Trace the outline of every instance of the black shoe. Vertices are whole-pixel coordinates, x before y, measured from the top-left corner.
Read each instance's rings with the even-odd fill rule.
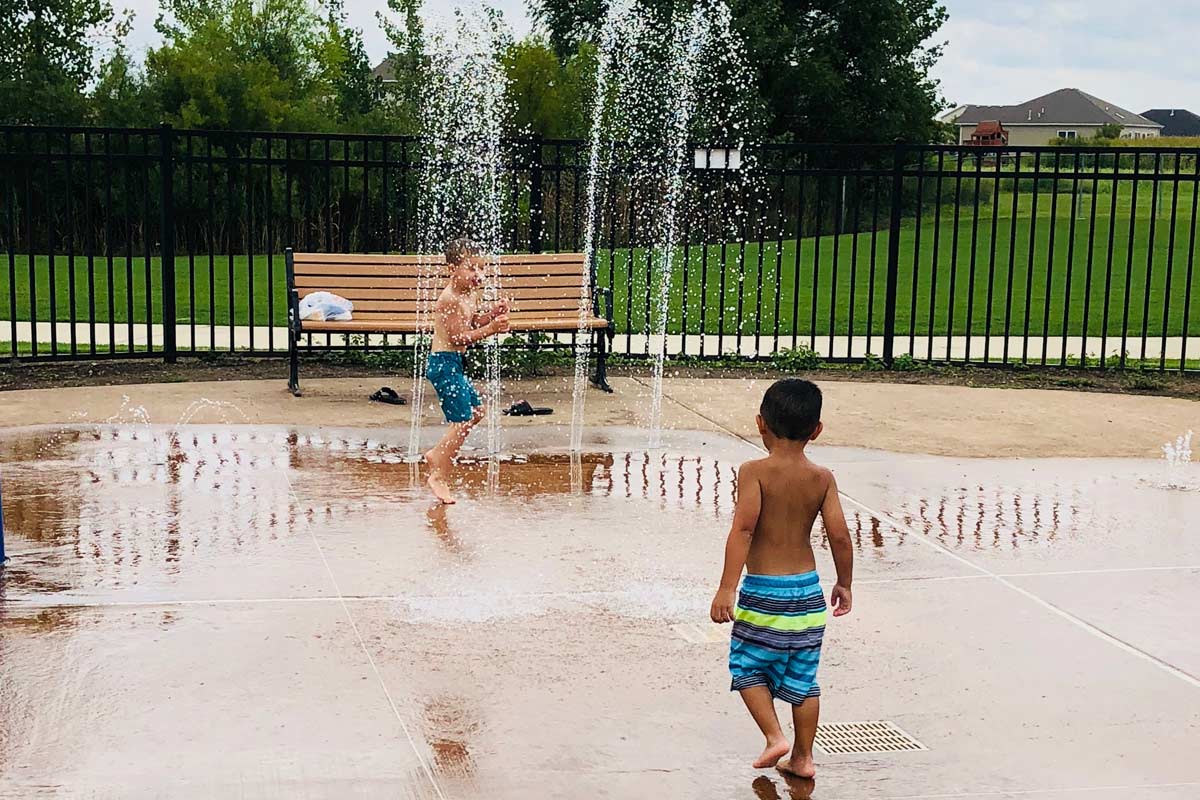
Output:
[[[369,396],[369,400],[394,405],[406,405],[408,400],[398,395],[391,387],[383,387],[378,390]]]

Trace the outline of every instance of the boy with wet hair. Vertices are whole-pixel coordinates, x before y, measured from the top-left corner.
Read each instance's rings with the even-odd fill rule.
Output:
[[[743,464],[738,473],[737,498],[732,527],[726,545],[724,570],[709,613],[715,623],[733,622],[729,663],[733,690],[738,691],[766,739],[766,748],[753,765],[758,769],[772,766],[805,779],[815,776],[812,748],[818,722],[820,690],[816,678],[827,613],[810,538],[818,514],[822,519],[838,575],[829,600],[836,618],[851,612],[853,549],[833,472],[810,461],[805,448],[821,434],[822,393],[815,384],[797,378],[775,382],[764,395],[756,422],[768,456]],[[776,714],[774,699],[791,703],[795,730],[794,748],[786,739]]]
[[[443,505],[455,502],[448,483],[454,460],[473,427],[483,418],[484,410],[478,394],[465,374],[463,354],[469,345],[509,330],[509,303],[502,298],[486,310],[479,307],[478,291],[484,280],[485,260],[480,246],[465,237],[447,243],[445,254],[450,279],[436,302],[433,340],[427,367],[427,377],[434,386],[449,428],[436,446],[423,455],[431,470],[426,484]]]

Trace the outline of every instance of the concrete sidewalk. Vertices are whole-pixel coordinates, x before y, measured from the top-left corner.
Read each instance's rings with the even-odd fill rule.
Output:
[[[1150,333],[1144,345],[1139,333],[1125,337],[1075,336],[950,336],[900,335],[893,337],[894,352],[921,360],[994,362],[1017,361],[1057,364],[1067,359],[1118,357],[1124,352],[1136,359],[1177,359],[1200,360],[1200,337],[1163,336]],[[766,357],[778,351],[801,346],[811,348],[823,358],[856,359],[884,353],[883,336],[764,336],[726,334],[667,335],[665,345],[669,356],[713,356]],[[79,351],[86,351],[94,337],[97,348],[125,350],[131,348],[162,350],[165,328],[158,324],[113,325],[97,324],[94,331],[87,324],[16,322],[16,342],[48,344],[55,340],[58,353],[69,353],[72,340]],[[175,326],[176,346],[181,350],[225,350],[286,351],[289,343],[286,327],[182,325]],[[613,349],[616,353],[649,354],[663,346],[662,338],[643,334],[620,334],[614,338]],[[346,342],[344,336],[316,334],[311,338],[316,348],[328,341],[340,346]],[[13,324],[0,320],[0,342],[13,342]],[[374,335],[364,339],[373,345],[383,345],[386,337]],[[568,335],[557,335],[558,340],[568,342]]]
[[[1093,393],[830,381],[821,381],[826,400],[826,431],[819,444],[962,456],[1159,458],[1161,444],[1189,429],[1200,429],[1200,404],[1188,400]],[[118,415],[123,405],[141,407],[152,422],[173,425],[192,412],[191,422],[321,426],[336,425],[408,431],[411,409],[368,402],[365,398],[386,381],[406,397],[411,393],[411,376],[304,380],[305,396],[296,399],[286,392],[286,366],[281,364],[278,380],[65,388],[0,392],[0,427],[99,421]],[[664,380],[664,422],[670,429],[726,429],[755,442],[754,414],[769,381],[750,379],[668,379]],[[504,381],[501,406],[523,399],[555,410],[553,417],[501,418],[503,431],[517,432],[534,424],[552,435],[546,446],[566,447],[571,413],[571,383],[567,377]],[[614,395],[589,389],[585,395],[587,427],[626,426],[645,427],[649,422],[650,392],[649,379],[613,378]],[[426,392],[425,420],[432,431],[443,424],[431,390]],[[237,406],[237,411],[195,405],[201,399]],[[122,418],[132,421],[128,407]]]

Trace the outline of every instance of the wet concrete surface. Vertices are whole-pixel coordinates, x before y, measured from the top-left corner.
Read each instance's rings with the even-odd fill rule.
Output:
[[[839,381],[833,372],[819,378],[825,400],[825,444],[957,457],[1056,457],[1065,454],[1082,457],[1156,458],[1164,441],[1198,425],[1196,401],[1132,395]],[[143,406],[152,420],[173,423],[194,411],[197,397],[237,406],[229,422],[306,427],[336,425],[385,430],[408,426],[413,406],[385,406],[365,399],[385,382],[407,397],[411,395],[411,376],[305,379],[303,398],[291,397],[282,371],[277,380],[231,381],[0,391],[0,425],[15,426],[106,420],[124,405]],[[680,378],[668,372],[664,380],[664,426],[684,430],[724,430],[753,439],[756,435],[754,416],[770,378]],[[506,378],[501,389],[501,408],[521,399],[555,410],[551,417],[504,418],[506,430],[537,429],[565,444],[572,415],[572,380],[568,377]],[[584,418],[589,429],[648,425],[652,385],[647,377],[611,377],[614,394],[588,391]],[[426,392],[423,418],[436,426],[442,419],[432,392]],[[207,413],[197,421],[214,421]]]
[[[493,474],[482,461],[462,464],[459,505],[434,508],[404,454],[407,432],[332,428],[91,425],[6,430],[0,436],[10,563],[0,581],[0,797],[821,798],[1108,798],[1166,800],[1200,797],[1200,663],[1194,613],[1200,602],[1200,493],[1163,490],[1154,465],[1143,461],[1013,460],[969,461],[823,447],[816,454],[836,467],[858,556],[855,614],[830,624],[821,672],[823,721],[893,720],[929,748],[922,752],[822,757],[816,786],[749,767],[760,743],[725,671],[727,632],[706,622],[734,494],[736,466],[756,452],[744,442],[715,432],[671,432],[662,451],[645,451],[643,430],[609,428],[590,431],[586,455],[574,465],[537,426],[510,432],[506,459]],[[826,580],[834,577],[827,547],[817,555]]]

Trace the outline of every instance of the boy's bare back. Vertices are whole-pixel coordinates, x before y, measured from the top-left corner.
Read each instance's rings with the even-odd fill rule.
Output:
[[[753,763],[754,768],[774,767],[807,780],[816,775],[812,752],[818,722],[820,689],[816,679],[828,608],[836,618],[850,612],[852,605],[853,548],[832,472],[809,461],[805,448],[822,433],[820,389],[813,383],[797,379],[781,379],[766,390],[756,420],[768,457],[743,464],[739,472],[734,519],[727,539],[721,580],[710,607],[710,618],[717,623],[734,622],[730,647],[731,689],[739,692],[766,739],[765,749]],[[812,527],[820,514],[838,575],[827,606],[820,586],[811,539]],[[796,735],[794,748],[783,735],[773,704],[779,698],[792,704]]]
[[[744,464],[739,473],[739,505],[748,505],[747,511],[759,508],[746,563],[747,572],[774,576],[813,571],[817,567],[811,541],[812,529],[818,515],[823,515],[826,527],[838,530],[846,526],[832,473],[809,460],[803,453],[775,454]]]

